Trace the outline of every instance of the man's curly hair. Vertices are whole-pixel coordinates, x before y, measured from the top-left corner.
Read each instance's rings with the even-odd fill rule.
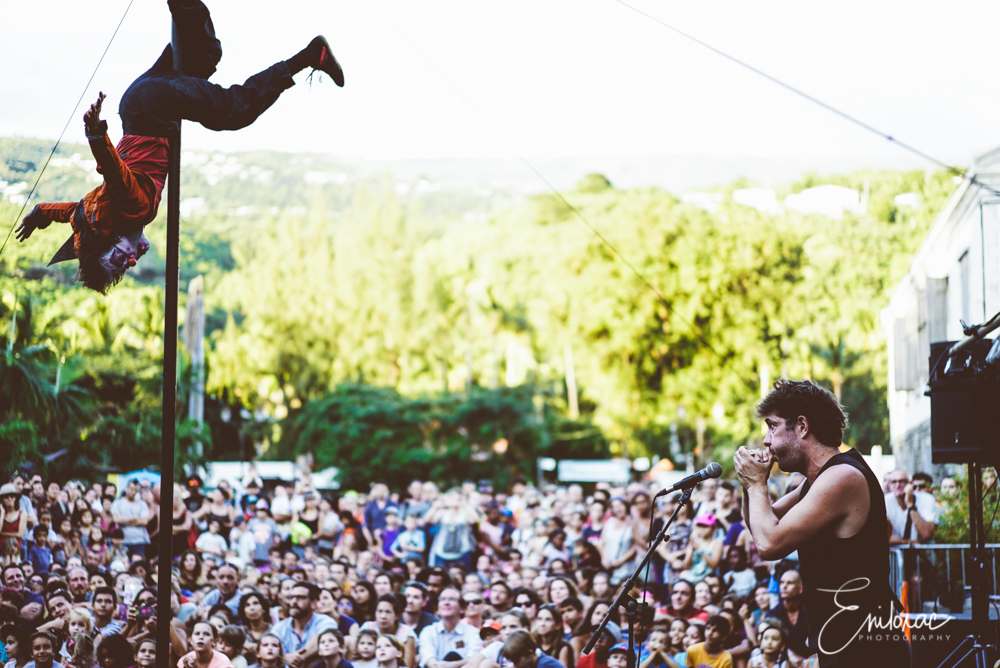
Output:
[[[773,383],[773,388],[756,407],[756,416],[762,419],[774,413],[788,422],[795,422],[800,415],[807,418],[810,431],[821,444],[831,447],[839,447],[843,439],[843,431],[848,425],[848,416],[843,407],[831,392],[810,380],[800,380],[778,379]]]

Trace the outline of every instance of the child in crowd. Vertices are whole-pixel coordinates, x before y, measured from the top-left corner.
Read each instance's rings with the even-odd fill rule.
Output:
[[[313,668],[353,668],[353,664],[342,657],[345,646],[343,635],[337,629],[329,629],[321,633],[318,638],[318,649],[319,661],[313,664]]]
[[[670,656],[671,641],[668,629],[663,627],[654,627],[651,631],[645,645],[647,653],[646,657],[641,661],[639,668],[661,668],[668,665],[668,660]]]
[[[618,643],[611,648],[609,652],[607,663],[607,668],[627,668],[628,647],[628,643]]]
[[[10,564],[18,564],[21,560],[21,556],[17,538],[12,537],[4,538],[0,548],[0,567]]]
[[[689,621],[683,640],[683,650],[677,653],[674,657],[674,662],[681,666],[687,666],[688,650],[692,647],[705,641],[705,627],[703,624]]]
[[[369,629],[361,630],[357,637],[355,652],[351,662],[355,668],[376,668],[378,662],[376,658],[376,646],[379,635],[376,631]]]
[[[197,540],[195,546],[202,554],[203,558],[212,560],[217,564],[221,564],[225,553],[228,547],[225,538],[219,533],[221,525],[218,520],[210,520],[207,532],[200,535]]]
[[[8,662],[4,664],[4,668],[23,668],[31,659],[31,652],[29,634],[26,630],[9,622],[0,629],[0,640],[5,645]]]
[[[682,618],[672,619],[668,628],[669,636],[669,655],[673,656],[678,653],[684,652],[687,645],[684,640],[687,629],[689,625],[688,621]]]
[[[272,633],[266,633],[261,637],[257,647],[257,652],[256,654],[257,662],[249,668],[283,668],[284,666],[282,645],[280,639]]]
[[[109,549],[110,555],[105,558],[109,564],[115,560],[120,560],[125,564],[130,563],[129,553],[123,544],[124,538],[124,532],[120,527],[116,527],[108,534],[112,545]]]
[[[31,562],[34,572],[46,575],[49,573],[53,559],[52,549],[48,546],[48,528],[42,525],[38,525],[33,528],[32,534],[34,538],[34,544],[29,551],[29,561]]]
[[[754,571],[749,567],[745,548],[738,546],[732,546],[726,558],[731,569],[723,575],[723,579],[727,586],[728,592],[745,599],[753,590],[757,580]]]
[[[93,618],[89,610],[82,608],[73,608],[66,614],[66,624],[69,640],[61,648],[59,653],[63,663],[70,664],[75,668],[92,668],[89,666],[79,666],[73,662],[77,636],[93,636]],[[92,644],[90,650],[92,654],[94,649]]]
[[[397,560],[405,561],[409,558],[421,559],[426,549],[426,540],[423,531],[418,529],[417,524],[418,517],[411,514],[404,519],[404,526],[405,530],[399,533],[391,544],[390,550]]]
[[[705,664],[714,668],[732,668],[734,664],[730,653],[725,649],[724,642],[730,631],[730,623],[726,617],[719,615],[713,615],[708,620],[705,626],[705,641],[690,646],[687,650],[687,666],[698,666]]]
[[[66,644],[71,647],[71,656],[65,663],[68,668],[96,668],[97,664],[95,653],[94,637],[90,634],[81,632],[82,633],[71,634],[70,639]]]
[[[135,651],[136,668],[155,668],[156,662],[156,646],[154,638],[145,638],[137,644]]]
[[[402,528],[399,519],[399,509],[391,505],[386,508],[385,515],[386,526],[379,539],[381,553],[383,561],[390,563],[396,558],[392,549],[398,536],[402,533]]]
[[[31,655],[35,668],[64,668],[62,664],[55,661],[56,652],[56,648],[60,643],[53,635],[45,631],[34,633],[31,637]]]
[[[773,618],[766,618],[757,628],[759,647],[754,649],[750,656],[747,668],[789,668],[789,662],[786,650],[787,632],[781,622]]]
[[[219,638],[216,647],[216,649],[224,654],[228,657],[234,668],[247,668],[247,662],[242,653],[246,639],[246,632],[239,626],[229,624],[225,626],[219,634]]]
[[[399,668],[401,662],[404,655],[404,647],[395,636],[387,635],[381,635],[376,642],[375,651],[375,656],[378,668]]]
[[[231,668],[231,662],[226,655],[214,649],[218,636],[216,628],[210,622],[200,621],[195,623],[190,636],[190,646],[193,650],[181,657],[178,668]]]
[[[106,567],[108,563],[105,558],[106,554],[105,535],[103,530],[98,526],[91,527],[90,539],[87,546],[87,553],[92,559],[87,563],[102,567]]]

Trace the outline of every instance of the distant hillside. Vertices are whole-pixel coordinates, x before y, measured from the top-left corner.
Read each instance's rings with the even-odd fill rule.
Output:
[[[334,215],[348,207],[360,183],[375,191],[392,190],[406,206],[415,206],[428,217],[473,217],[508,207],[528,196],[548,191],[548,186],[522,160],[481,160],[459,159],[372,161],[339,158],[331,155],[269,152],[232,153],[184,151],[182,197],[187,200],[186,213],[220,213],[246,215],[251,211],[323,206]],[[782,159],[729,156],[684,155],[625,158],[593,157],[531,160],[531,164],[555,189],[570,190],[587,173],[600,172],[618,188],[657,187],[673,193],[742,181],[772,186],[797,180],[802,173],[839,174],[868,169],[927,169],[902,152],[896,162],[874,161],[861,157],[837,159]],[[35,201],[77,199],[89,184],[98,182],[87,145],[62,143],[38,188]],[[25,182],[24,195],[51,151],[52,141],[20,138],[0,138],[0,179],[16,198],[17,184]]]

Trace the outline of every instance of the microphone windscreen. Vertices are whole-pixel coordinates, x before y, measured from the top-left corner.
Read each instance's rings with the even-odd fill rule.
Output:
[[[723,471],[722,466],[715,462],[711,462],[706,469],[707,474],[711,478],[717,478],[721,476]]]

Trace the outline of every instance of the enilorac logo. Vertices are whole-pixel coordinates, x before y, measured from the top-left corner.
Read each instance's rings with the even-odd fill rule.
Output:
[[[829,648],[824,645],[824,634],[832,622],[843,624],[850,620],[850,613],[857,611],[860,606],[848,604],[845,599],[849,599],[849,594],[865,590],[870,584],[869,578],[857,578],[847,582],[838,589],[818,589],[817,591],[832,593],[837,610],[823,625],[818,634],[817,641],[819,651],[824,654],[838,654],[853,642],[884,642],[899,641],[905,638],[904,626],[908,624],[911,632],[911,639],[922,640],[950,640],[950,634],[935,634],[954,618],[946,614],[931,613],[911,620],[905,619],[890,608],[881,616],[869,613],[856,630],[841,647]],[[847,612],[846,619],[836,619]]]

